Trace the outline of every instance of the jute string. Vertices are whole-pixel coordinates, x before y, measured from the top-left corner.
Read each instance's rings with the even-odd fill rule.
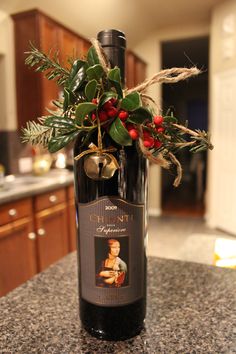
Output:
[[[201,71],[195,67],[191,67],[193,68],[175,68],[167,69],[163,70],[158,73],[154,74],[150,79],[147,79],[142,83],[133,88],[128,90],[127,93],[130,93],[136,91],[141,92],[145,90],[150,86],[157,83],[176,83],[182,80],[185,80],[190,77],[197,75],[201,73]]]

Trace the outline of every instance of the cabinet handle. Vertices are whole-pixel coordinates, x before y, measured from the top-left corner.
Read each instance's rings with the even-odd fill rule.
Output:
[[[46,234],[46,233],[45,229],[41,228],[39,229],[38,230],[38,235],[41,236],[45,236]]]
[[[30,232],[28,235],[28,238],[31,240],[35,240],[36,238],[36,234],[34,232]]]
[[[49,201],[53,203],[55,203],[57,200],[57,196],[55,195],[50,195],[49,197]]]
[[[16,216],[17,214],[17,210],[13,208],[9,210],[8,213],[10,216]]]

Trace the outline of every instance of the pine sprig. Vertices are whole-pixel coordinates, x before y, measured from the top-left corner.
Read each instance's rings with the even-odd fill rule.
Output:
[[[29,143],[32,145],[39,145],[46,148],[48,145],[53,135],[53,128],[46,126],[43,125],[43,121],[42,120],[40,121],[39,119],[39,123],[38,123],[34,121],[30,121],[26,123],[26,128],[23,128],[22,131],[23,135],[22,140],[23,143]]]
[[[212,150],[213,146],[210,140],[210,134],[203,130],[198,129],[196,130],[192,130],[188,128],[185,126],[177,124],[173,124],[174,127],[178,129],[180,133],[189,135],[191,137],[192,141],[188,141],[178,142],[175,143],[175,147],[179,149],[186,147],[192,147],[188,150],[194,153],[202,151],[209,149]]]
[[[195,146],[193,146],[190,150],[190,152],[194,153],[202,151],[209,149],[212,150],[213,148],[213,146],[210,141],[210,134],[203,130],[196,130],[195,132],[199,133],[198,134],[198,136],[192,137],[196,142]]]
[[[25,59],[25,64],[30,66],[31,67],[36,67],[35,70],[37,72],[43,72],[47,71],[46,76],[48,80],[56,80],[57,84],[59,85],[63,85],[65,83],[69,76],[70,72],[66,69],[61,66],[59,60],[58,56],[58,52],[55,52],[52,59],[51,60],[50,55],[46,55],[45,53],[41,52],[31,43],[30,44],[31,50],[25,53],[29,56]]]

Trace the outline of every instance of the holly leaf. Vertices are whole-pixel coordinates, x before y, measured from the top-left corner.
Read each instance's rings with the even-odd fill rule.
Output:
[[[91,46],[88,51],[87,56],[87,61],[90,67],[91,66],[96,65],[96,64],[100,64],[100,62],[98,56],[94,47],[92,46]]]
[[[152,115],[147,109],[143,107],[139,107],[139,108],[130,113],[128,118],[127,121],[128,122],[134,123],[137,124],[142,124],[146,121],[152,122]]]
[[[97,108],[97,105],[92,103],[79,103],[77,107],[75,113],[76,119],[76,123],[79,123],[77,124],[82,125],[84,119],[86,115],[93,111]]]
[[[169,123],[177,123],[178,122],[177,118],[176,118],[172,116],[164,116],[164,122]]]
[[[85,89],[85,94],[89,102],[90,101],[95,97],[95,96],[97,88],[97,82],[94,78],[93,80],[89,81],[86,86]]]
[[[132,140],[128,132],[124,126],[123,126],[121,121],[118,117],[117,119],[115,119],[111,125],[109,130],[109,134],[113,140],[117,143],[121,145],[126,146],[132,145]]]
[[[73,62],[72,68],[70,74],[66,83],[65,86],[73,92],[77,91],[81,86],[85,80],[86,78],[86,72],[88,65],[85,61],[79,60],[77,60]]]
[[[67,110],[68,106],[73,105],[76,101],[76,97],[74,93],[69,89],[68,88],[64,88],[63,93],[64,97],[63,106],[63,111],[65,112]]]
[[[75,120],[70,118],[61,117],[55,116],[48,116],[44,121],[44,125],[50,127],[62,129],[75,130],[76,128]]]
[[[100,108],[108,101],[113,98],[117,99],[118,96],[117,93],[113,92],[114,91],[108,91],[110,92],[105,92],[100,98],[98,108]]]
[[[123,109],[129,111],[133,111],[137,109],[141,106],[141,102],[140,95],[138,92],[134,92],[129,94],[121,101],[121,109]]]
[[[63,93],[64,98],[63,105],[63,111],[65,112],[67,109],[69,105],[70,99],[70,94],[67,88],[64,88]]]
[[[48,147],[49,152],[54,153],[66,146],[68,143],[75,139],[78,133],[79,133],[79,129],[68,134],[60,135],[57,136],[52,138],[49,142]]]
[[[90,67],[86,70],[86,74],[87,74],[89,80],[93,80],[94,79],[99,82],[102,77],[104,73],[104,71],[101,65],[100,64],[96,64],[96,65]]]
[[[108,72],[108,79],[112,87],[113,86],[115,88],[118,95],[121,99],[123,96],[123,94],[121,80],[120,69],[117,67],[116,67],[112,69]]]

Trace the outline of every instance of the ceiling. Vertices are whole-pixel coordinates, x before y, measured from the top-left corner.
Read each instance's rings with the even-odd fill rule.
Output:
[[[128,39],[128,46],[131,48],[147,37],[151,33],[160,29],[177,26],[209,23],[210,19],[211,9],[218,3],[222,2],[222,0],[96,0],[23,0],[0,0],[0,10],[4,11],[10,14],[29,9],[37,8],[42,10],[49,15],[87,38],[96,37],[96,33],[105,28],[116,28],[124,31]]]

